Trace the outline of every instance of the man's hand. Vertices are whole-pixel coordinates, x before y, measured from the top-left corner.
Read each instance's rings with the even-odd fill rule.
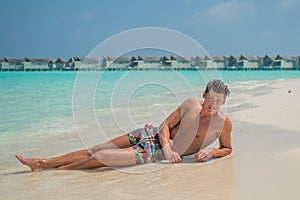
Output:
[[[167,160],[169,160],[170,163],[177,163],[181,162],[182,159],[178,153],[174,151],[170,148],[163,148],[163,151],[165,156]]]
[[[213,157],[214,157],[214,149],[212,148],[210,149],[200,150],[199,152],[194,155],[194,159],[200,162],[205,162],[209,159]]]

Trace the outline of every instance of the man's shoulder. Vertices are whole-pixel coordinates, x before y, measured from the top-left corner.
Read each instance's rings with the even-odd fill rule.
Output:
[[[184,111],[185,112],[190,112],[195,111],[200,112],[198,111],[202,109],[202,104],[204,103],[200,100],[195,98],[190,98],[186,99],[182,104],[181,107]]]
[[[219,119],[221,119],[224,123],[230,125],[228,124],[232,124],[232,123],[229,117],[221,111],[219,111],[218,114]]]
[[[218,111],[218,117],[219,117],[225,120],[229,120],[230,122],[230,118],[227,116],[229,115],[227,115],[221,111]]]
[[[181,104],[189,107],[194,106],[199,106],[200,105],[201,106],[203,102],[204,101],[194,98],[189,98],[187,99]]]

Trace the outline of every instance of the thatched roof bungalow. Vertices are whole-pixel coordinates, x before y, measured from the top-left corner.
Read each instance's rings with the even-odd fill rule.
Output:
[[[192,64],[194,68],[198,70],[198,69],[202,70],[200,69],[206,69],[207,65],[207,62],[205,61],[205,57],[199,56],[198,55],[193,58],[192,59]]]
[[[235,70],[233,69],[238,69],[239,65],[238,60],[239,60],[237,56],[230,55],[229,59],[228,57],[226,69]]]
[[[300,56],[296,56],[295,59],[296,57],[296,69],[300,69]]]
[[[192,57],[188,56],[176,56],[172,55],[170,59],[171,59],[171,68],[177,70],[187,70],[194,69],[192,65]]]
[[[0,61],[0,69],[4,71],[10,71],[23,70],[24,66],[24,59],[9,58],[5,58]]]
[[[239,68],[237,69],[259,69],[261,66],[261,58],[257,56],[246,56],[242,54],[239,58],[237,67]]]
[[[171,69],[172,67],[172,65],[171,56],[164,56],[160,58],[161,62],[161,65],[162,63],[161,69]]]
[[[52,68],[50,69],[60,70],[64,70],[66,67],[67,63],[66,59],[60,58],[57,59],[50,62],[52,62]]]
[[[2,70],[2,63],[5,63],[5,60],[4,59],[0,59],[0,70]]]
[[[215,69],[225,69],[226,66],[227,58],[223,56],[212,56],[210,62],[212,62],[211,68],[212,66]]]
[[[265,55],[262,60],[262,64],[261,68],[266,70],[280,68],[279,66],[274,67],[274,62],[275,58],[271,56],[267,55]]]
[[[70,58],[67,63],[67,69],[72,69],[76,71],[79,70],[93,70],[97,69],[98,65],[99,58],[91,58],[87,57],[87,58],[75,56],[75,57]]]
[[[25,58],[24,65],[24,70],[28,71],[35,70],[41,70],[46,71],[44,70],[49,70],[50,68],[49,63],[50,65],[50,58]]]
[[[130,58],[128,57],[114,57],[104,56],[102,62],[102,66],[104,69],[111,70],[125,70],[129,68],[131,63],[130,62]]]
[[[296,57],[288,56],[282,56],[278,54],[279,55],[275,56],[274,61],[274,67],[281,69],[293,69],[297,67],[297,59]]]
[[[138,70],[150,70],[161,69],[162,65],[161,62],[161,58],[157,56],[138,56],[138,60],[134,62],[137,62],[137,66],[136,66]]]

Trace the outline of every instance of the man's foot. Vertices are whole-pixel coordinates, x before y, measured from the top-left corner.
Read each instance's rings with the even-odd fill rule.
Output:
[[[14,156],[23,164],[31,168],[32,171],[35,172],[47,169],[48,168],[47,165],[46,161],[44,160],[33,158],[26,158],[28,159],[21,157],[23,156],[18,155]]]

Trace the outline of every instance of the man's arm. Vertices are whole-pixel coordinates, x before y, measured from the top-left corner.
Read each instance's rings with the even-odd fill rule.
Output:
[[[189,105],[196,101],[193,99],[188,99],[182,103],[174,112],[172,112],[160,126],[160,132],[159,137],[165,157],[172,163],[176,162],[176,163],[181,161],[181,156],[176,152],[172,150],[172,142],[170,138],[170,130],[176,126],[181,120],[187,110]]]
[[[201,162],[204,162],[213,157],[223,157],[230,154],[232,151],[231,138],[232,124],[229,118],[227,117],[226,116],[223,129],[219,138],[219,142],[220,144],[219,148],[213,148],[204,150],[200,150],[195,156],[195,159]]]

